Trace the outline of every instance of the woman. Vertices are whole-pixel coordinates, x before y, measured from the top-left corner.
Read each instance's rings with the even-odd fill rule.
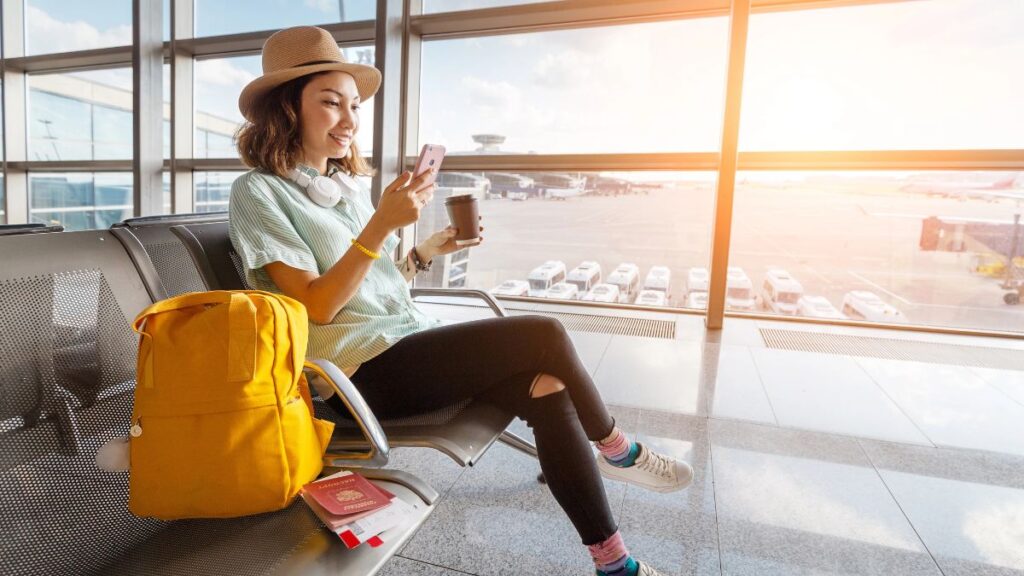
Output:
[[[230,235],[253,287],[282,293],[303,302],[311,319],[309,355],[330,359],[343,368],[379,418],[392,418],[430,411],[470,397],[483,398],[524,419],[534,430],[540,463],[552,493],[568,515],[594,559],[598,574],[658,576],[658,571],[631,558],[612,518],[600,474],[658,491],[685,489],[692,476],[691,468],[630,441],[614,423],[562,326],[552,319],[536,316],[491,319],[446,326],[418,311],[410,297],[407,283],[435,257],[456,251],[453,227],[433,234],[396,263],[380,256],[397,248],[396,230],[418,221],[421,208],[432,199],[433,187],[405,172],[385,189],[376,210],[353,176],[370,174],[353,139],[359,128],[358,104],[372,96],[380,85],[380,74],[375,68],[346,63],[329,32],[311,26],[282,30],[269,38],[263,50],[263,75],[245,87],[238,103],[247,122],[237,134],[242,160],[254,169],[234,181],[230,202]],[[337,397],[327,400],[344,414]],[[595,463],[590,441],[600,451]]]

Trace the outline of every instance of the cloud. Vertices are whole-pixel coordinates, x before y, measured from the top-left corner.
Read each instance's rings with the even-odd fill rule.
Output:
[[[577,50],[567,50],[558,53],[545,55],[534,68],[533,73],[534,80],[538,85],[550,88],[568,88],[577,87],[581,84],[588,81],[591,75],[593,59],[586,54]]]
[[[34,38],[40,47],[45,41],[45,53],[62,52],[112,46],[132,45],[132,25],[117,26],[101,31],[94,26],[83,21],[66,22],[55,19],[43,10],[32,6],[27,6],[27,20],[28,24],[27,37],[31,43]],[[38,48],[29,50],[32,53],[40,53],[44,50]]]
[[[257,77],[250,72],[234,66],[229,59],[200,60],[196,64],[196,82],[216,86],[237,87],[239,93],[244,86]]]
[[[338,14],[339,3],[334,0],[304,0],[304,6],[315,9],[328,14],[333,14],[336,18]]]

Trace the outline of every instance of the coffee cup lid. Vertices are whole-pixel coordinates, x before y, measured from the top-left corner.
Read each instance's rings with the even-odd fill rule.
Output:
[[[475,197],[471,194],[462,194],[464,195],[449,196],[445,201],[446,204],[459,203],[474,201]]]

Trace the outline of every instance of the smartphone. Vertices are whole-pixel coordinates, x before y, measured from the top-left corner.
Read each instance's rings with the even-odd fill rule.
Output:
[[[414,168],[413,173],[413,179],[426,171],[433,169],[433,174],[427,178],[426,184],[433,184],[440,169],[446,150],[444,146],[438,145],[425,144],[422,149]]]

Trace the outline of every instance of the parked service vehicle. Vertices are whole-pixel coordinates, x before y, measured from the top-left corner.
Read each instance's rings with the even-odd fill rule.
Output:
[[[742,268],[730,266],[727,271],[726,307],[733,310],[752,311],[755,309],[755,301],[753,295],[753,285],[750,279]]]
[[[687,280],[687,292],[709,292],[709,272],[707,268],[701,267],[693,267],[688,271]]]
[[[588,301],[610,303],[615,303],[619,301],[619,289],[616,285],[605,283],[600,283],[595,286],[580,299],[583,301]]]
[[[708,292],[702,291],[694,291],[687,294],[685,308],[698,309],[706,309],[708,305]]]
[[[782,315],[794,315],[798,313],[799,302],[803,294],[803,286],[786,271],[781,269],[768,269],[762,288],[762,304],[765,309]]]
[[[551,260],[532,270],[528,276],[528,281],[530,285],[529,292],[529,296],[538,297],[544,297],[547,291],[554,285],[565,280],[566,276],[566,267],[564,262]]]
[[[632,263],[621,263],[617,268],[610,273],[606,280],[607,283],[615,285],[619,288],[618,303],[630,303],[634,300],[639,288],[639,269],[637,265]]]
[[[847,316],[842,313],[829,302],[824,296],[803,296],[798,303],[798,314],[802,316],[814,318],[837,319],[847,319]]]
[[[642,286],[642,290],[648,290],[659,291],[664,293],[666,301],[671,298],[671,272],[667,266],[652,266],[645,279]]]
[[[641,290],[636,299],[635,304],[649,306],[662,306],[666,305],[667,301],[666,293],[659,290],[646,290]]]
[[[579,290],[576,285],[566,282],[560,282],[550,287],[545,295],[546,298],[557,299],[575,300],[579,298]]]
[[[576,285],[580,294],[584,294],[590,290],[594,286],[602,281],[602,272],[600,264],[594,261],[583,261],[569,272],[567,276],[567,282]]]
[[[853,320],[865,320],[873,322],[896,323],[906,322],[905,316],[893,306],[882,300],[873,292],[860,290],[854,290],[844,295],[841,312]]]
[[[530,286],[529,282],[522,280],[506,280],[505,282],[493,288],[489,291],[492,295],[501,296],[528,296]]]

